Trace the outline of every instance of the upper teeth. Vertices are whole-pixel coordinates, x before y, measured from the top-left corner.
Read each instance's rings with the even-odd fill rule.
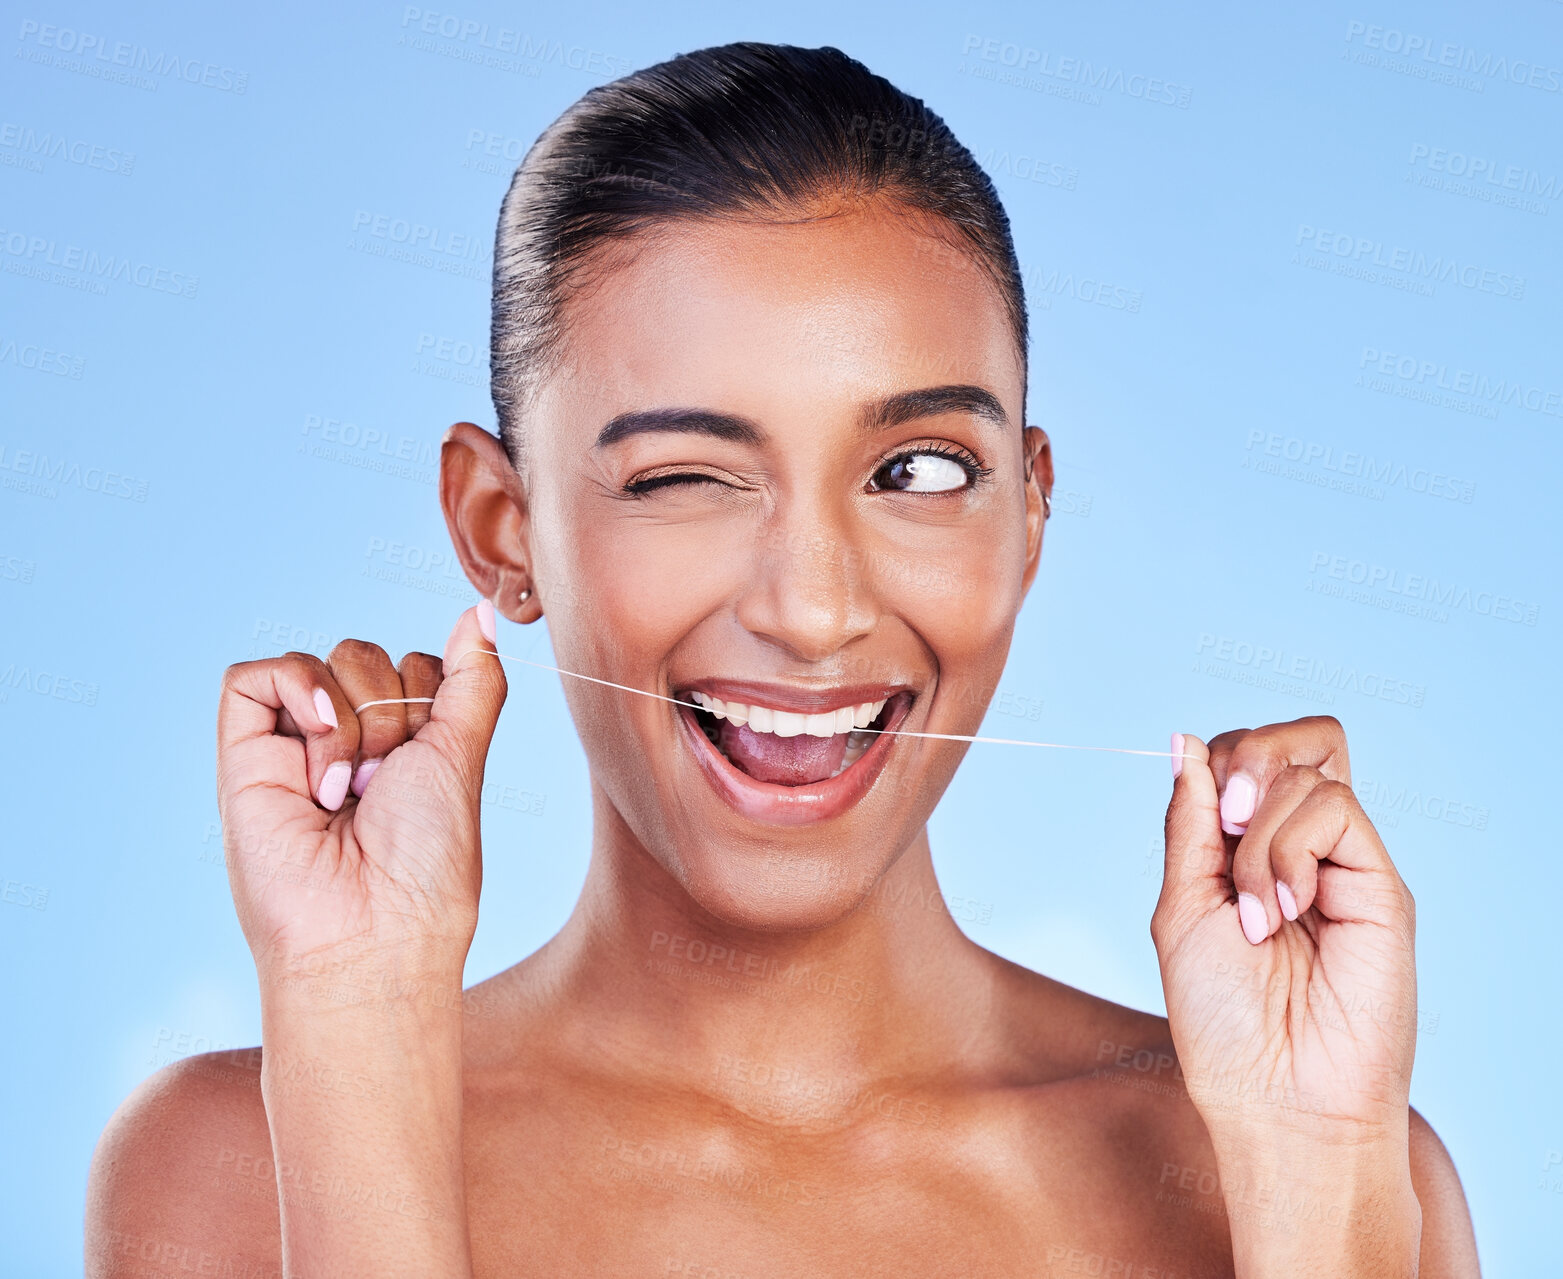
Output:
[[[728,720],[738,726],[747,725],[753,731],[788,737],[804,734],[825,738],[867,727],[880,714],[888,699],[842,707],[832,711],[810,714],[791,712],[731,701],[727,702],[697,690],[690,694],[690,699],[716,718]]]

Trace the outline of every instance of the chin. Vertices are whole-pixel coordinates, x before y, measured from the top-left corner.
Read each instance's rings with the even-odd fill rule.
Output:
[[[736,854],[732,848],[710,844],[682,852],[675,875],[697,905],[725,928],[767,933],[810,932],[828,928],[849,917],[862,905],[901,849],[890,845],[840,848],[818,844],[802,852],[789,840],[789,848],[757,844]]]

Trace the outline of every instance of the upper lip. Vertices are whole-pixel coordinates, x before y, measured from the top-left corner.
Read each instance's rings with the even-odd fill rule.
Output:
[[[824,688],[808,688],[756,681],[707,678],[676,686],[684,693],[699,691],[727,702],[737,701],[749,705],[757,704],[771,709],[804,713],[816,713],[885,700],[904,690],[911,690],[911,685],[904,683],[866,683],[837,685]]]

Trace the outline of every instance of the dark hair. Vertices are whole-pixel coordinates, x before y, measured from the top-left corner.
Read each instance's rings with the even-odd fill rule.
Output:
[[[962,257],[988,272],[1003,295],[1024,371],[1027,351],[1027,321],[1023,287],[1009,224],[992,182],[935,112],[837,49],[741,42],[686,53],[590,90],[541,134],[516,171],[502,205],[495,244],[491,346],[492,391],[502,438],[512,462],[523,467],[523,417],[562,330],[562,304],[570,291],[588,284],[591,270],[611,269],[612,257],[601,252],[657,225],[688,218],[759,217],[771,219],[810,212],[834,194],[850,200],[881,196],[935,217],[939,229],[952,233]]]

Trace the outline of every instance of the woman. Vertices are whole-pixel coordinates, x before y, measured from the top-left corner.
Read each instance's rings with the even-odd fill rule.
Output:
[[[937,893],[925,824],[964,752],[960,742],[871,731],[971,735],[1003,667],[1015,620],[1039,561],[1053,472],[1046,435],[1024,423],[1027,320],[1010,230],[990,183],[936,115],[836,50],[736,44],[683,56],[592,91],[544,133],[517,173],[500,213],[491,360],[502,442],[463,422],[443,442],[441,497],[454,543],[484,602],[461,616],[440,659],[348,640],[324,662],[303,653],[231,667],[220,703],[218,785],[233,895],[261,980],[264,1049],[188,1060],[156,1075],[121,1108],[100,1143],[88,1199],[90,1273],[381,1275],[1474,1275],[1470,1219],[1448,1154],[1407,1101],[1416,1022],[1412,900],[1352,793],[1341,726],[1320,717],[1202,740],[1175,735],[1164,888],[1152,923],[1170,1019],[1123,1009],[1022,969],[969,942],[946,913],[896,906]],[[560,666],[670,701],[567,678],[564,689],[592,770],[593,854],[578,908],[543,949],[463,995],[460,982],[480,892],[479,801],[485,756],[507,684],[494,649],[495,610],[522,624],[546,614]]]

